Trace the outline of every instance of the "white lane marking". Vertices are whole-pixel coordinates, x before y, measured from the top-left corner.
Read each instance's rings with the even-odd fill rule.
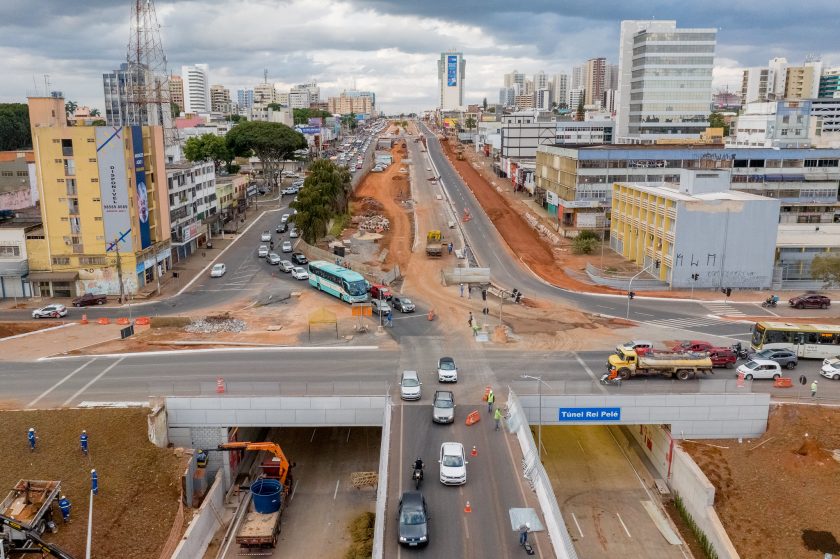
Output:
[[[339,487],[340,483],[340,479],[338,480],[337,480],[335,489],[334,494],[334,500],[336,500],[337,494]]]
[[[290,497],[290,501],[293,500],[296,491],[297,485],[298,487],[299,480],[296,480],[291,493]]]
[[[770,310],[768,309],[770,308],[764,308],[763,310],[772,315],[776,317],[779,317],[780,315]]]
[[[627,527],[623,521],[619,513],[615,513],[624,530],[629,538],[633,538],[629,531]]]
[[[636,312],[635,314],[652,317],[656,315],[653,314],[643,313],[641,312]]]
[[[600,381],[589,367],[576,352],[572,352],[572,354],[588,375],[596,384],[596,385],[602,393],[607,393],[606,389],[600,382]]]
[[[310,443],[313,442],[316,433],[316,429],[313,429],[313,431],[310,439]]]
[[[79,396],[83,393],[91,386],[100,379],[112,369],[122,362],[124,358],[120,358],[109,366],[99,374],[87,383],[63,403],[62,406],[67,406]]]
[[[346,442],[349,442],[349,440],[351,432],[351,428],[348,428],[347,439],[346,437]]]
[[[575,514],[571,513],[572,516],[581,538],[585,538],[584,537],[581,527]]]
[[[576,441],[581,450],[584,455],[586,455],[586,452],[584,448],[581,443],[579,438],[576,438]]]
[[[94,362],[97,359],[95,358],[86,362],[57,382],[51,387],[46,390],[42,393],[36,398],[32,401],[25,406],[27,407],[32,407],[36,404],[42,399],[48,395],[56,389],[90,364]]]
[[[227,348],[215,348],[186,350],[158,351],[127,353],[122,354],[118,353],[97,355],[98,358],[120,358],[154,356],[160,356],[164,355],[168,356],[188,354],[211,353],[269,351],[342,351],[374,350],[378,350],[380,346],[338,346],[334,347],[312,346],[272,346],[268,347],[249,347]],[[60,356],[56,357],[42,357],[36,361],[47,361],[71,359],[79,359],[79,356]]]

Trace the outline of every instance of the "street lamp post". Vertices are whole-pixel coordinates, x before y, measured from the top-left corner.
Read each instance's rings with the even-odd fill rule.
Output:
[[[630,307],[631,296],[630,295],[632,292],[632,282],[638,277],[642,274],[647,271],[654,266],[658,266],[658,262],[655,262],[644,268],[638,273],[631,278],[628,284],[628,291],[627,304],[626,319],[629,319]]]
[[[540,377],[523,374],[520,378],[533,380],[537,381],[538,391],[538,456],[541,463],[542,441],[541,437],[542,421],[542,411],[541,386],[544,384],[550,388],[548,384],[543,381],[541,375]]]

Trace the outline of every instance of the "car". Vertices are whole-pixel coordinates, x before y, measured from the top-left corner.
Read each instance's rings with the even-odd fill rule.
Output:
[[[785,349],[773,349],[767,348],[755,353],[750,353],[748,356],[749,359],[761,359],[774,361],[780,364],[779,365],[788,369],[794,369],[798,363],[798,356],[793,351]]]
[[[454,396],[452,391],[444,390],[435,391],[433,402],[433,422],[445,424],[454,422],[455,410]]]
[[[392,293],[389,287],[381,284],[371,284],[369,288],[369,292],[372,299],[377,299],[388,300],[392,298]]]
[[[281,248],[282,253],[291,253],[293,249],[290,241],[283,241]]]
[[[294,267],[291,272],[292,277],[299,280],[308,280],[309,276],[308,272],[302,267]]]
[[[840,380],[840,356],[824,359],[820,372],[821,375],[832,380]]]
[[[407,491],[402,494],[398,507],[398,525],[399,543],[404,546],[415,547],[427,546],[429,539],[429,517],[425,499],[420,491]]]
[[[287,223],[290,217],[290,214],[286,213],[281,216],[281,223]]]
[[[375,299],[371,299],[372,312],[381,315],[385,315],[392,311],[391,307],[389,305],[386,300]]]
[[[394,309],[398,310],[403,313],[410,313],[416,310],[415,304],[407,297],[401,295],[397,296],[392,296],[391,303]]]
[[[371,170],[371,172],[377,173],[378,172],[382,172],[383,170],[383,168],[377,165],[378,166],[374,166]]]
[[[289,273],[293,270],[294,266],[292,262],[288,260],[281,260],[279,264],[279,268],[284,272]]]
[[[737,354],[732,349],[717,347],[711,349],[709,352],[709,357],[712,362],[713,367],[717,367],[734,368],[738,358]]]
[[[269,252],[268,246],[266,245],[260,245],[258,249],[258,255],[260,258],[264,258],[268,256]]]
[[[453,358],[449,357],[440,357],[438,363],[437,369],[438,381],[441,382],[457,382],[457,372],[458,370]]]
[[[296,228],[291,228],[289,232],[289,237],[292,238],[298,238],[299,236],[299,230]]]
[[[271,252],[267,257],[267,262],[272,265],[279,265],[281,259],[279,255],[273,252]]]
[[[72,300],[72,305],[75,307],[79,307],[105,304],[107,301],[107,295],[103,294],[85,293],[85,294]]]
[[[289,187],[282,190],[281,191],[281,195],[293,195],[297,193],[297,190],[293,188]]]
[[[445,442],[441,445],[439,462],[440,464],[440,482],[446,485],[462,485],[466,483],[467,479],[467,475],[465,454],[463,444],[456,442]]]
[[[284,233],[288,231],[288,224],[286,223],[282,223],[278,225],[276,229],[276,233],[280,234]]]
[[[358,170],[362,169],[363,166],[361,162],[356,164],[356,169]]]
[[[653,342],[648,340],[642,340],[631,340],[620,345],[622,349],[634,350],[638,355],[644,355],[653,351]]]
[[[299,174],[295,172],[291,171],[282,171],[281,176],[285,178],[299,178]]]
[[[261,234],[260,241],[263,242],[269,242],[273,239],[272,238],[270,231],[265,231]]]
[[[736,369],[737,373],[743,373],[745,380],[760,379],[777,379],[781,377],[781,367],[777,362],[763,359],[755,359],[741,365]]]
[[[32,318],[58,318],[66,316],[68,313],[67,308],[62,304],[51,304],[32,311]]]
[[[297,265],[304,265],[308,264],[308,260],[304,254],[300,252],[294,252],[291,258],[292,262]]]
[[[404,400],[420,400],[421,396],[421,388],[422,384],[419,379],[417,372],[406,370],[402,372],[399,384],[400,388],[400,397]]]
[[[829,297],[817,294],[806,294],[791,298],[789,298],[789,306],[799,309],[812,308],[818,308],[825,309],[830,307],[831,301]]]
[[[211,269],[210,276],[212,278],[222,277],[226,272],[226,267],[224,263],[218,263],[213,265]]]
[[[684,352],[701,353],[710,351],[714,346],[710,342],[695,340],[686,340],[677,344],[672,347],[672,351],[677,352]]]

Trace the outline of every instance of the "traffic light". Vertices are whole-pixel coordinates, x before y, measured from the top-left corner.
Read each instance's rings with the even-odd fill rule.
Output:
[[[727,297],[728,297],[731,295],[732,289],[730,288],[721,288],[721,292]]]
[[[632,300],[633,300],[635,296],[635,292],[631,291],[629,291],[628,294],[629,299]]]

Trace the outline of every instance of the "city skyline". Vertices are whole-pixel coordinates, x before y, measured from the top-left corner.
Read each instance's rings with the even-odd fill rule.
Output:
[[[436,62],[440,52],[452,49],[463,53],[470,62],[465,81],[464,104],[495,100],[504,75],[515,68],[529,76],[543,69],[547,74],[570,73],[572,68],[595,56],[617,61],[620,19],[677,19],[684,27],[715,27],[719,28],[712,89],[728,86],[732,92],[740,89],[742,68],[764,65],[773,56],[786,56],[791,63],[799,63],[810,53],[820,53],[827,67],[840,62],[840,52],[826,29],[811,29],[807,16],[769,9],[767,5],[755,2],[719,10],[687,6],[675,8],[660,2],[637,8],[620,5],[601,11],[611,18],[590,13],[581,2],[562,7],[544,1],[529,6],[529,11],[512,12],[498,3],[484,4],[480,14],[467,6],[439,6],[437,1],[418,6],[384,0],[320,1],[316,7],[322,15],[313,19],[313,4],[294,0],[285,6],[282,20],[276,8],[245,1],[233,12],[224,3],[208,0],[198,3],[157,2],[156,6],[170,71],[177,71],[183,65],[208,63],[211,84],[221,84],[233,91],[262,83],[265,68],[270,81],[285,87],[317,80],[326,97],[354,87],[378,92],[378,104],[389,112],[410,112],[436,107],[438,100]],[[0,8],[0,47],[6,80],[0,86],[0,102],[23,101],[30,92],[43,92],[47,73],[51,90],[63,91],[66,97],[85,105],[102,108],[101,75],[124,62],[129,30],[129,3],[99,0],[72,8],[50,1],[25,9],[16,1]],[[820,1],[824,18],[840,15],[840,7]]]

